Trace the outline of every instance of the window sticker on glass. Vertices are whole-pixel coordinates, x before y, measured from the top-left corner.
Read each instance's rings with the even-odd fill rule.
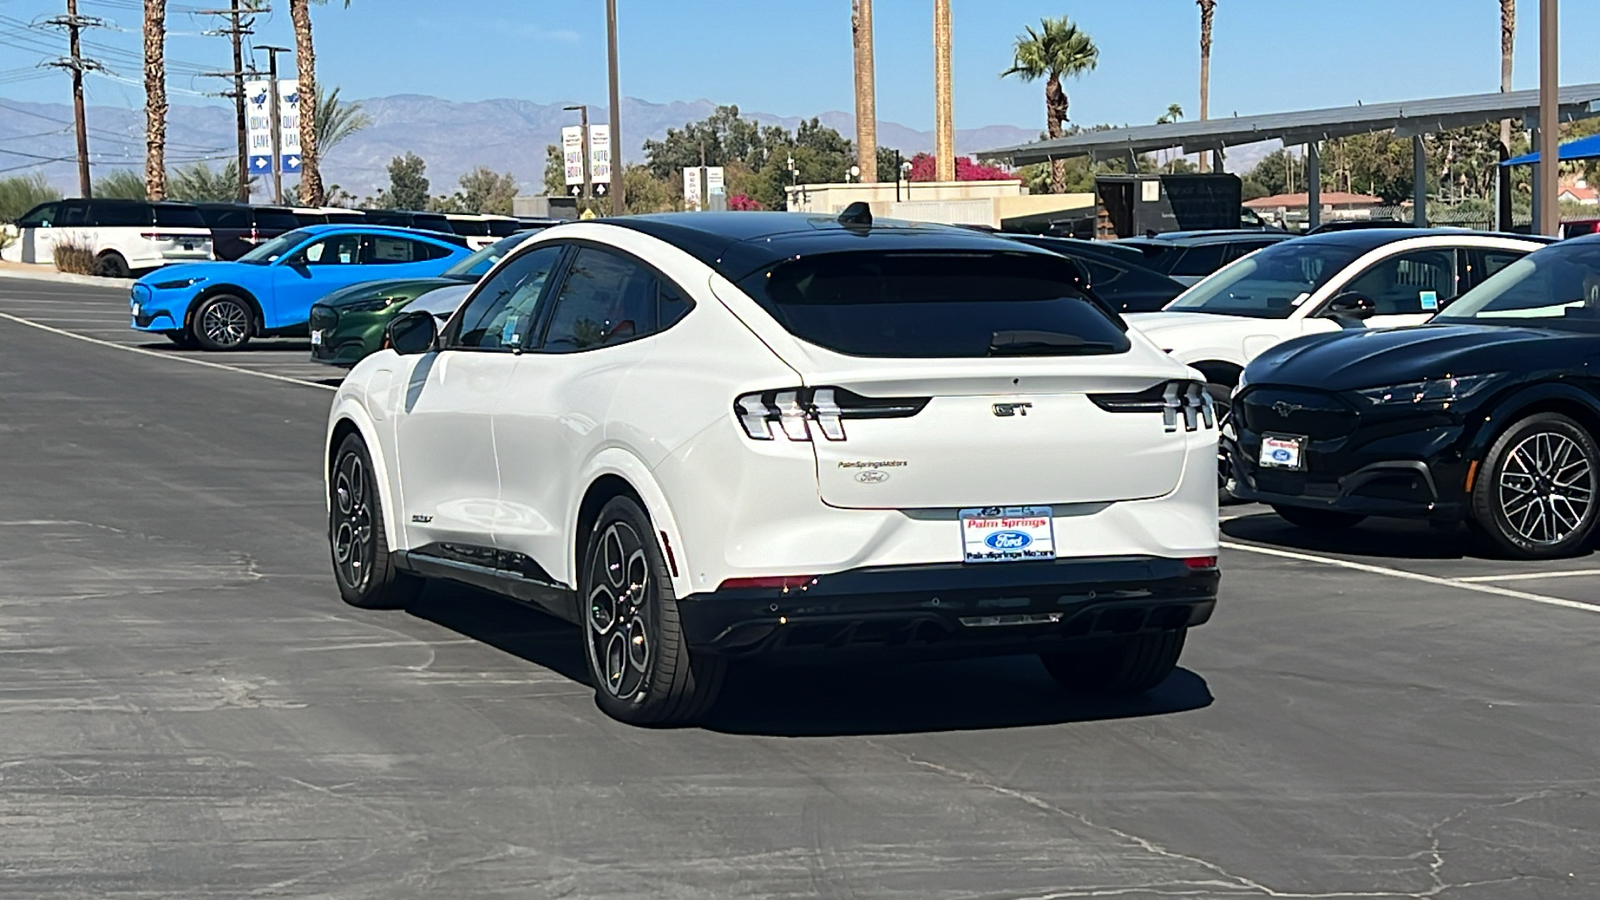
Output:
[[[1421,309],[1425,311],[1436,311],[1439,307],[1437,292],[1435,291],[1428,290],[1419,292],[1419,297]]]
[[[379,260],[389,262],[410,262],[409,243],[401,240],[378,238],[374,242],[374,257]]]
[[[1310,297],[1310,293],[1306,292],[1302,292],[1291,301],[1291,306],[1296,307],[1301,305]]]

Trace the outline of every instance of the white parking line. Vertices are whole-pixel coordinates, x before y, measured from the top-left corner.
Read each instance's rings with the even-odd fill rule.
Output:
[[[1511,589],[1478,582],[1444,578],[1336,558],[1241,543],[1222,541],[1219,545],[1226,549],[1315,563],[1401,579],[1530,601],[1538,603],[1600,614],[1600,605],[1586,603]]]
[[[1584,569],[1579,570],[1555,571],[1547,572],[1460,577],[1451,580],[1458,582],[1471,583],[1502,581],[1514,581],[1600,575],[1600,569]]]
[[[22,325],[84,342],[119,350],[187,364],[230,371],[255,377],[331,391],[336,391],[337,387],[326,385],[314,381],[286,376],[172,354],[85,336],[6,313],[0,311],[0,318]]]

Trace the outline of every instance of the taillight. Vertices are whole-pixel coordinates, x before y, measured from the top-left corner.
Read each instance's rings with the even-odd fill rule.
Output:
[[[1183,380],[1161,383],[1138,393],[1116,394],[1089,394],[1090,400],[1105,411],[1119,413],[1161,412],[1166,432],[1176,432],[1181,414],[1185,431],[1194,432],[1202,426],[1207,429],[1214,429],[1216,422],[1212,399],[1201,382]]]
[[[844,421],[849,419],[902,418],[914,416],[926,406],[931,398],[868,398],[841,388],[817,387],[813,388],[791,388],[745,394],[735,399],[734,412],[748,437],[757,440],[774,440],[776,436],[773,424],[790,441],[811,441],[817,431],[828,441],[846,441]]]

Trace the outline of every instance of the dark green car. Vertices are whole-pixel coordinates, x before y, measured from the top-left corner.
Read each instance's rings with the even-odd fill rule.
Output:
[[[310,308],[309,321],[313,360],[348,368],[381,348],[386,327],[391,320],[417,298],[439,288],[472,284],[480,280],[499,259],[540,229],[525,229],[505,238],[466,257],[434,278],[396,279],[362,283],[328,294]]]

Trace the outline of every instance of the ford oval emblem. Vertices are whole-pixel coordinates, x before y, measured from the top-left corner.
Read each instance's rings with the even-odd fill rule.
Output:
[[[1016,531],[999,531],[988,536],[985,540],[986,545],[995,550],[1022,550],[1032,544],[1033,538],[1024,532]]]
[[[865,484],[877,484],[885,482],[890,478],[889,473],[876,469],[869,469],[858,472],[854,478],[859,482]]]
[[[1290,459],[1291,454],[1287,450],[1279,448],[1271,451],[1271,455],[1274,460],[1281,463],[1287,463]]]

